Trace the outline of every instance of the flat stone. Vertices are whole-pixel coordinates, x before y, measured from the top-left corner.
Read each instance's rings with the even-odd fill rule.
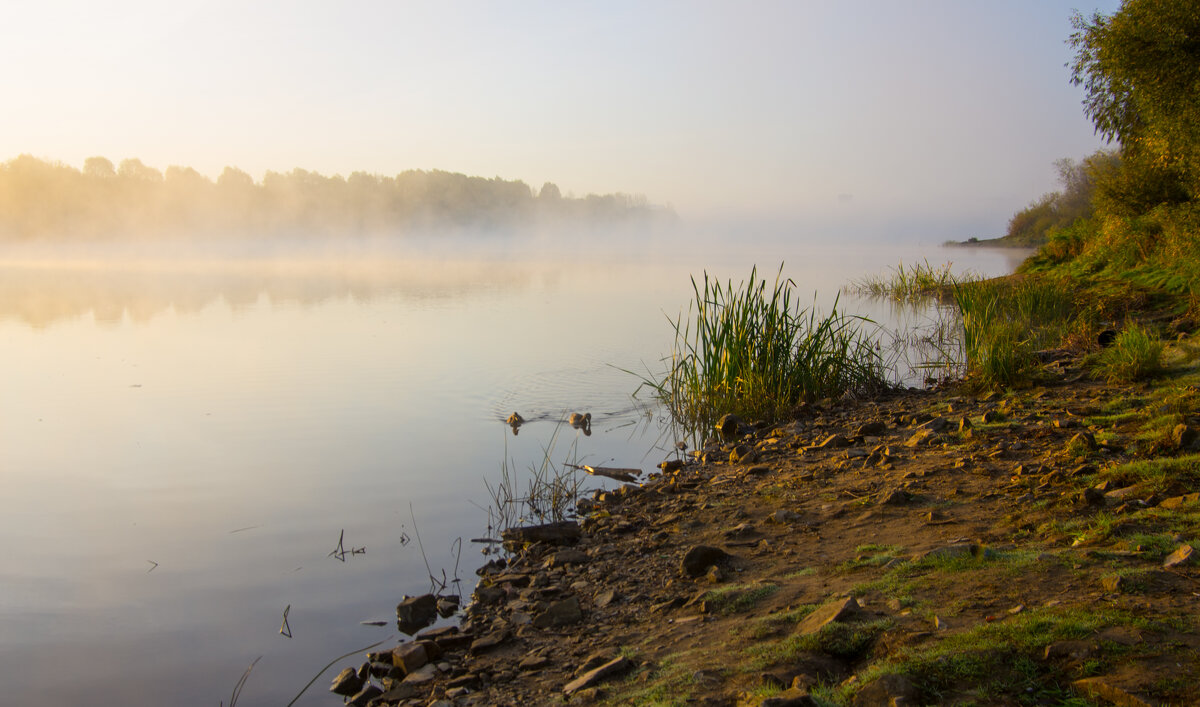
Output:
[[[856,695],[852,704],[856,707],[877,707],[883,705],[914,705],[918,694],[916,687],[907,677],[897,674],[889,674],[880,677],[866,684]]]
[[[871,436],[878,435],[887,429],[886,423],[882,421],[876,420],[859,426],[855,432],[855,436]]]
[[[473,654],[487,651],[500,645],[507,639],[508,635],[506,630],[501,629],[492,632],[482,637],[475,640],[471,643],[470,650]]]
[[[619,657],[585,673],[569,683],[562,690],[567,695],[571,695],[579,691],[592,687],[609,678],[628,671],[634,664],[625,657]]]
[[[1200,493],[1192,493],[1179,496],[1168,498],[1159,503],[1159,507],[1164,509],[1173,510],[1181,508],[1185,506],[1192,505],[1200,503]]]
[[[1189,564],[1194,561],[1195,552],[1192,546],[1184,544],[1179,546],[1173,553],[1164,560],[1163,567],[1168,569]]]
[[[538,628],[548,628],[568,625],[577,622],[583,617],[577,597],[573,597],[553,603],[533,619],[533,625]]]
[[[1128,692],[1112,683],[1110,678],[1102,676],[1076,680],[1072,684],[1075,690],[1089,697],[1099,697],[1120,707],[1152,707],[1150,703]]]
[[[951,426],[950,421],[943,417],[938,416],[932,419],[919,425],[917,429],[930,430],[935,433],[939,433]]]
[[[357,693],[348,699],[347,703],[353,707],[364,707],[373,699],[382,694],[382,689],[372,684],[367,684]]]
[[[841,621],[858,611],[860,607],[853,597],[846,598],[828,603],[817,609],[803,619],[795,631],[800,635],[809,635],[817,633],[825,626],[831,623]]]
[[[938,434],[931,429],[927,428],[923,428],[916,431],[904,444],[905,447],[913,448],[930,443]]]
[[[585,552],[575,549],[566,549],[553,553],[545,564],[549,567],[554,567],[575,564],[584,564],[589,561],[589,557]]]
[[[834,434],[829,436],[824,440],[818,444],[814,445],[817,448],[829,449],[836,448],[842,448],[851,446],[852,442],[847,438],[838,434]]]
[[[427,685],[436,679],[438,672],[436,665],[432,664],[427,664],[409,674],[402,680],[402,684],[418,686],[423,685]]]

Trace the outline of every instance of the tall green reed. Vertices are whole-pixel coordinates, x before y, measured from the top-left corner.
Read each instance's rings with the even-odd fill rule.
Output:
[[[753,268],[749,280],[735,287],[730,280],[724,285],[704,274],[702,283],[691,277],[695,300],[689,305],[689,317],[670,320],[676,335],[667,373],[659,380],[643,378],[643,385],[653,388],[679,423],[690,429],[704,429],[725,413],[774,419],[785,416],[801,402],[873,391],[886,385],[887,378],[876,341],[859,329],[870,320],[838,312],[836,300],[831,312],[823,318],[814,308],[801,308],[793,302],[794,281],[782,277],[782,264],[771,289]]]
[[[963,329],[963,346],[968,374],[984,386],[1007,386],[1027,380],[1037,366],[1036,350],[1059,344],[1073,324],[1077,315],[1072,293],[1063,282],[1045,278],[1024,277],[1017,279],[984,280],[957,284],[953,287],[954,300],[960,312]]]

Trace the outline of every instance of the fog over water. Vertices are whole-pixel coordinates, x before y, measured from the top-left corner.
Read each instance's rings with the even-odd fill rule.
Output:
[[[652,399],[631,397],[638,380],[618,369],[658,372],[674,338],[667,320],[687,311],[693,274],[745,280],[754,264],[770,278],[782,262],[802,298],[827,309],[848,280],[921,260],[989,273],[1007,272],[1016,262],[1011,252],[781,237],[657,227],[649,231],[458,235],[369,244],[262,248],[95,245],[66,248],[6,246],[0,255],[0,384],[7,401],[0,409],[1,533],[18,540],[0,571],[0,680],[15,701],[63,704],[97,697],[126,705],[223,701],[251,661],[262,656],[244,687],[243,704],[286,704],[328,660],[376,641],[397,639],[394,627],[363,626],[362,620],[391,620],[400,597],[430,589],[417,531],[434,574],[458,575],[467,594],[482,556],[469,539],[487,534],[485,480],[494,484],[504,459],[522,476],[551,449],[551,459],[652,469],[674,446],[668,420]],[[842,295],[841,306],[891,322],[892,308]],[[593,412],[591,436],[559,424],[567,412]],[[331,705],[326,674],[298,704]],[[328,556],[344,530],[346,545],[367,550],[342,562]],[[515,437],[502,420],[513,410],[532,420]],[[288,606],[293,639],[279,635],[282,612]],[[87,654],[88,660],[63,670],[65,654]]]

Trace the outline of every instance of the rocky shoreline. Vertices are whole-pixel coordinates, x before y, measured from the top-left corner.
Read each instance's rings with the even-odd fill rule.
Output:
[[[740,705],[1062,704],[1200,704],[1200,581],[1189,529],[1200,526],[1200,456],[1196,455],[1196,409],[1190,407],[1165,439],[1147,442],[1139,418],[1109,412],[1159,404],[1154,386],[1113,386],[1089,380],[1070,356],[1046,363],[1039,386],[1002,395],[955,388],[897,393],[883,400],[810,406],[784,425],[747,424],[728,418],[719,439],[685,460],[670,460],[645,483],[597,494],[581,503],[581,521],[506,535],[509,556],[488,563],[458,626],[431,629],[342,671],[331,689],[356,707],[391,705],[679,704]],[[435,597],[407,599],[400,616],[429,616],[439,608]],[[1138,464],[1158,460],[1177,473],[1140,473]]]

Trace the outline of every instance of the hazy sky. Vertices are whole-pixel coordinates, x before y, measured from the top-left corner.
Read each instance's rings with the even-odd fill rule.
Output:
[[[1068,83],[1071,10],[1114,12],[1120,3],[1053,0],[624,1],[588,2],[337,0],[277,2],[41,0],[6,4],[0,11],[0,63],[5,97],[0,119],[0,161],[24,152],[80,167],[87,156],[138,157],[151,166],[189,165],[214,178],[228,164],[255,175],[301,167],[326,174],[436,169],[524,180],[535,188],[552,180],[566,193],[629,191],[675,207],[683,217],[746,216],[845,229],[883,227],[998,235],[1013,211],[1055,186],[1054,159],[1084,156],[1101,145],[1080,107],[1081,91]]]

